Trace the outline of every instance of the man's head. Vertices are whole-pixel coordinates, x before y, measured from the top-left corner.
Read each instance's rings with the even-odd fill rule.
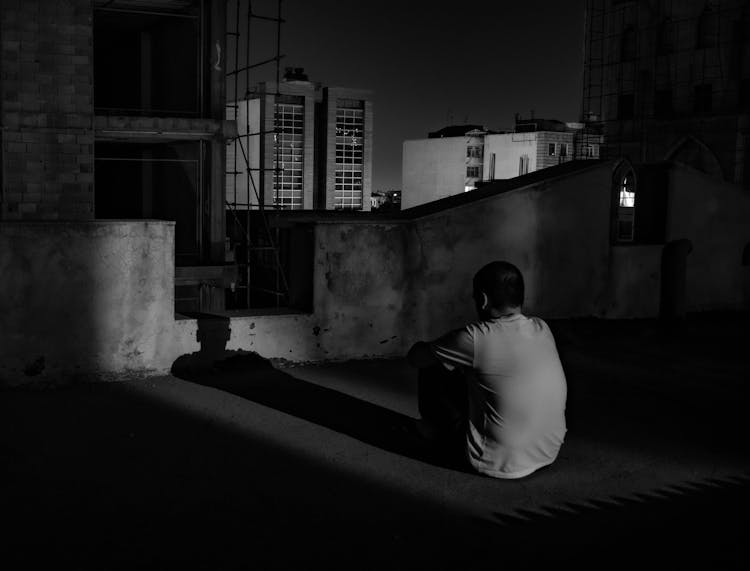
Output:
[[[502,261],[494,261],[481,268],[473,278],[473,293],[478,313],[482,317],[494,317],[514,309],[520,309],[524,300],[524,285],[523,276],[516,266],[508,262]]]

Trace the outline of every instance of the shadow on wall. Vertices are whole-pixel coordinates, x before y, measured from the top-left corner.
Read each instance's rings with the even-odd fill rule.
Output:
[[[99,260],[98,241],[81,239],[82,233],[76,225],[15,223],[5,223],[0,230],[0,386],[33,385],[59,385],[80,377],[90,366],[100,348],[98,326],[95,312],[98,302],[94,280],[97,276],[95,262]],[[85,347],[85,354],[81,355],[80,347]]]
[[[179,357],[172,366],[171,373],[178,378],[221,390],[352,437],[381,449],[446,468],[467,471],[457,459],[430,449],[409,430],[414,421],[411,417],[339,392],[298,379],[274,367],[271,361],[251,352],[225,350],[230,336],[229,318],[204,314],[190,314],[198,323],[198,337],[201,347],[198,352]]]
[[[684,320],[686,316],[687,300],[686,294],[687,280],[687,258],[693,249],[692,242],[686,238],[668,242],[662,250],[661,265],[660,316],[665,321]]]

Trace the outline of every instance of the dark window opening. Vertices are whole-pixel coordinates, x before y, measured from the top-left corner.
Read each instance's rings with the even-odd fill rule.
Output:
[[[713,92],[711,84],[704,84],[695,86],[694,91],[694,111],[698,113],[704,113],[712,111],[712,98]]]
[[[618,119],[622,120],[631,119],[634,117],[635,103],[634,93],[630,93],[618,96]]]
[[[202,143],[190,142],[150,144],[98,142],[95,148],[95,217],[101,219],[158,219],[175,221],[175,262],[177,266],[199,264],[201,257],[200,225]]]
[[[152,10],[131,10],[115,8],[96,8],[94,12],[94,59],[95,111],[101,114],[172,116],[200,116],[201,93],[199,65],[201,60],[201,21],[198,3],[194,2],[190,7],[174,13]]]
[[[662,90],[657,90],[655,94],[654,105],[654,113],[656,118],[671,118],[674,112],[673,103],[673,94],[671,89],[664,89]]]
[[[481,171],[479,166],[468,166],[467,169],[466,174],[467,178],[479,178],[481,175]]]
[[[697,27],[696,42],[698,48],[707,48],[716,46],[718,42],[719,20],[718,11],[711,6],[707,6],[699,18]]]
[[[629,61],[636,58],[637,50],[637,35],[634,27],[629,25],[623,31],[621,38],[621,61]]]
[[[267,225],[258,212],[243,212],[237,214],[227,211],[227,263],[234,262],[237,268],[236,279],[225,291],[226,310],[281,308],[302,311],[312,311],[314,242],[313,226],[309,224],[299,223],[285,224],[273,227]]]
[[[658,55],[668,55],[673,51],[674,47],[673,41],[674,29],[674,25],[671,19],[668,18],[661,21],[657,29],[656,48]]]
[[[750,78],[743,78],[740,85],[740,90],[739,105],[740,109],[744,111],[750,111]]]

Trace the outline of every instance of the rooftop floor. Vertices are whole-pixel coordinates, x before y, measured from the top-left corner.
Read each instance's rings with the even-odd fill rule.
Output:
[[[193,367],[189,359],[175,365],[175,376],[46,390],[6,390],[0,399],[0,464],[4,473],[0,512],[11,526],[0,547],[0,557],[27,569],[43,558],[58,565],[101,569],[180,565],[207,569],[312,567],[312,562],[347,568],[476,568],[490,561],[573,561],[610,567],[659,558],[664,562],[706,562],[725,568],[747,564],[745,537],[749,501],[750,463],[746,429],[749,364],[743,333],[748,315],[693,315],[683,325],[667,330],[654,321],[551,321],[569,381],[568,436],[556,463],[523,480],[501,481],[472,474],[444,462],[403,437],[399,427],[416,415],[416,376],[401,359],[279,367],[252,355],[235,355],[213,367]]]

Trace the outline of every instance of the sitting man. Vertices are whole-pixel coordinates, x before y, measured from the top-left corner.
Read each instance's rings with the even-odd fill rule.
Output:
[[[566,381],[553,336],[547,324],[539,318],[525,316],[521,312],[524,295],[523,275],[509,262],[495,261],[483,267],[473,278],[473,295],[479,319],[432,342],[418,342],[410,349],[407,358],[412,366],[419,368],[419,408],[422,418],[418,425],[420,435],[446,444],[458,436],[462,453],[477,472],[497,478],[521,478],[555,461],[566,434],[565,410],[567,391]]]

